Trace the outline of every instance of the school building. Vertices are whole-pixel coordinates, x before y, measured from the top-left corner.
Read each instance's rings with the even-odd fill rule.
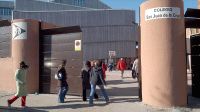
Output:
[[[5,14],[5,7],[9,7],[12,12],[9,19],[0,15],[2,19],[0,22],[0,64],[2,78],[0,80],[0,91],[15,92],[15,86],[14,73],[18,66],[19,62],[23,60],[30,66],[28,73],[28,89],[30,93],[38,92],[43,93],[57,93],[57,82],[54,78],[54,75],[58,66],[64,58],[67,60],[68,81],[70,86],[70,94],[81,94],[81,83],[80,72],[83,62],[84,61],[89,60],[102,59],[107,61],[111,58],[115,61],[123,56],[129,65],[136,55],[136,45],[138,38],[138,26],[135,22],[135,12],[132,10],[114,10],[99,0],[16,0],[13,2],[4,1],[5,5],[0,7],[4,8],[2,14]],[[114,52],[110,57],[109,52]],[[8,81],[8,85],[4,83]]]

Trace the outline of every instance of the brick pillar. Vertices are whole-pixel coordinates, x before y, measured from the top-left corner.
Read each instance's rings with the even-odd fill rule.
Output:
[[[30,93],[38,92],[39,88],[39,22],[34,20],[29,20],[19,19],[17,20],[13,20],[12,23],[12,51],[13,65],[13,69],[14,71],[19,68],[19,64],[21,61],[25,61],[29,66],[29,68],[27,74],[27,82],[29,94]]]
[[[185,32],[184,19],[183,0],[150,0],[143,3],[140,7],[141,13],[140,18],[141,16],[141,67],[142,85],[142,89],[143,103],[151,105],[160,107],[187,106],[187,74],[186,67]]]

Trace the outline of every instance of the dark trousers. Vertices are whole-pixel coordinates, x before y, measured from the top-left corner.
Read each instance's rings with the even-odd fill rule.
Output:
[[[86,101],[87,99],[87,93],[86,95],[87,89],[83,89],[82,92],[83,97],[83,101]],[[97,99],[98,99],[98,96],[96,92],[94,94],[94,98]]]
[[[58,99],[59,104],[60,103],[64,103],[64,99],[66,94],[67,94],[68,88],[68,86],[64,86],[66,87],[61,87],[59,88]]]

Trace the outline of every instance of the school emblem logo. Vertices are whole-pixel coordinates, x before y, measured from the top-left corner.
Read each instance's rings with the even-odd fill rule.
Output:
[[[13,23],[12,26],[12,39],[27,39],[27,33],[26,28],[27,30],[27,24],[23,22],[24,23],[20,22],[18,23]]]
[[[15,28],[14,37],[15,38],[21,34],[27,31],[15,25],[12,26],[15,27],[14,30]]]

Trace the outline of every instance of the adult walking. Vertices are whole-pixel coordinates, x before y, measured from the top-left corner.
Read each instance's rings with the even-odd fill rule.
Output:
[[[15,75],[17,90],[17,92],[11,99],[7,100],[8,106],[9,107],[11,107],[11,104],[20,97],[21,97],[21,105],[23,108],[26,107],[26,99],[27,93],[26,74],[28,68],[28,64],[27,66],[23,60],[19,65],[20,65],[19,69],[16,70]]]
[[[124,71],[126,68],[126,63],[124,59],[122,58],[118,61],[117,65],[117,69],[121,71],[121,78],[123,78]]]
[[[132,68],[132,76],[133,78],[137,78],[139,82],[138,75],[138,58],[137,56],[133,63]]]
[[[67,94],[68,90],[67,75],[66,69],[65,68],[66,64],[66,60],[63,60],[61,65],[58,69],[58,71],[56,75],[57,75],[59,82],[59,86],[58,101],[60,103],[64,103],[65,95]]]
[[[90,94],[89,105],[92,106],[93,104],[93,100],[94,94],[96,90],[96,85],[99,87],[105,99],[106,103],[110,102],[109,101],[109,98],[106,91],[104,87],[105,84],[106,86],[106,83],[104,79],[103,78],[103,72],[102,67],[99,61],[96,61],[95,64],[95,66],[91,69],[90,74],[90,81],[91,89]]]
[[[89,74],[91,70],[91,65],[90,61],[86,61],[86,64],[85,62],[81,71],[82,83],[82,95],[83,101],[87,101],[87,97],[86,99],[87,93],[86,95],[88,89],[89,91],[90,88],[90,74]],[[98,99],[98,94],[97,96],[96,91],[94,94],[94,98],[97,99]]]

